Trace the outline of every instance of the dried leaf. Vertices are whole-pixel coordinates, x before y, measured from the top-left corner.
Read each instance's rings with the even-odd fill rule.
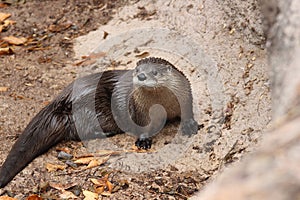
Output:
[[[90,179],[91,181],[95,186],[94,185],[95,192],[99,193],[97,194],[102,194],[104,191],[106,187],[109,193],[112,193],[113,187],[114,187],[112,183],[108,180],[108,174],[105,175],[105,176],[99,179],[95,179],[95,178]]]
[[[12,49],[10,47],[6,47],[4,48],[0,48],[0,55],[10,55],[14,53]]]
[[[9,47],[9,44],[7,42],[3,41],[1,37],[0,38],[0,48],[4,48]]]
[[[95,156],[91,153],[86,153],[88,154],[75,155],[73,156],[77,159],[89,157],[93,157]]]
[[[4,23],[0,25],[0,33],[4,31],[2,30],[6,30],[8,27],[9,26],[15,24],[16,22],[12,20],[6,20],[3,22]]]
[[[47,106],[49,104],[50,104],[51,101],[45,101],[41,103],[45,106]]]
[[[25,83],[25,86],[31,87],[34,86],[32,83]]]
[[[92,65],[97,62],[95,59],[85,59],[87,60],[83,60],[81,63],[81,61],[77,63],[74,64],[77,66],[88,66]]]
[[[16,21],[7,19],[7,20],[4,21],[4,26],[12,25],[16,24]]]
[[[75,61],[77,62],[73,63],[73,66],[80,66],[83,62],[84,64],[85,60],[81,60],[79,61]]]
[[[71,152],[70,148],[66,147],[60,147],[62,148],[57,147],[56,150],[57,151],[62,151],[66,153],[71,154]],[[49,100],[47,103],[45,100],[44,104],[46,104],[46,105],[50,103]]]
[[[98,186],[105,186],[106,185],[106,181],[108,180],[98,179],[92,178],[90,179],[92,183]]]
[[[122,153],[122,151],[118,151],[108,150],[100,150],[98,151],[97,151],[95,155],[96,157],[100,157],[110,155],[118,155]]]
[[[8,6],[8,5],[4,3],[0,3],[0,8],[4,8]]]
[[[96,186],[94,189],[97,194],[100,194],[104,192],[105,188],[104,186]]]
[[[113,187],[114,187],[112,183],[109,181],[107,181],[106,184],[107,187],[109,192],[112,193]]]
[[[73,192],[63,190],[61,194],[59,195],[60,199],[77,199],[80,197],[78,197],[72,193]]]
[[[86,56],[82,56],[82,60],[78,61],[73,64],[75,66],[86,66],[91,65],[95,63],[96,63],[97,59],[104,57],[107,54],[104,52],[99,52],[97,53],[91,53],[90,55]]]
[[[83,190],[83,195],[85,196],[84,200],[97,200],[99,198],[98,194],[87,190]]]
[[[102,157],[97,159],[97,166],[99,166],[105,163],[109,160],[110,156],[109,154],[108,156]],[[89,165],[93,166],[92,165],[91,162]],[[88,165],[87,168],[89,167]]]
[[[50,183],[49,182],[49,186],[57,190],[61,190],[61,191],[69,189],[77,185],[77,183],[64,184]]]
[[[11,16],[11,14],[7,13],[2,13],[1,11],[0,16],[0,22],[2,22]]]
[[[60,165],[47,163],[46,166],[47,171],[50,172],[61,170],[63,170],[67,167],[64,165]]]
[[[125,179],[120,180],[118,181],[118,185],[113,188],[112,192],[116,192],[122,189],[127,189],[129,186],[129,182]]]
[[[95,157],[83,157],[85,158],[80,158],[74,161],[75,164],[89,164],[93,159],[94,161]]]
[[[24,44],[27,40],[25,37],[21,37],[19,38],[12,36],[7,36],[9,37],[5,37],[2,39],[10,44],[15,45],[20,45]]]
[[[103,35],[103,39],[106,39],[109,34],[107,33],[109,32],[104,31]]]
[[[101,58],[105,56],[107,54],[104,52],[99,52],[97,53],[92,53],[88,56],[85,58],[96,59]]]
[[[150,53],[148,52],[143,52],[139,54],[134,57],[140,58],[144,58],[150,55]]]
[[[28,196],[26,200],[43,200],[41,197],[35,194],[34,195],[30,195],[29,198]]]
[[[9,88],[7,87],[0,87],[0,92],[4,92],[8,91]]]
[[[53,24],[48,27],[48,30],[52,32],[58,32],[63,31],[67,29],[72,26],[72,23],[67,23],[63,24]]]
[[[94,159],[96,160],[93,160],[88,164],[89,165],[84,168],[87,169],[88,169],[96,167],[101,165],[102,163],[101,164],[98,160]]]
[[[99,179],[92,178],[90,179],[92,183],[93,183],[98,186],[106,186],[106,182],[108,181],[108,175],[110,174],[106,174],[106,175]]]
[[[44,63],[48,63],[52,62],[52,58],[46,56],[42,56],[38,58],[38,62],[39,64]]]
[[[108,197],[112,195],[110,192],[105,192],[105,191],[100,194],[103,196],[104,196]]]
[[[17,199],[7,196],[0,196],[0,200],[17,200]]]

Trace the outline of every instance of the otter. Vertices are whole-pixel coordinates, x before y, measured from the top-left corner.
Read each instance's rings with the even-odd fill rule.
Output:
[[[162,129],[166,121],[181,118],[181,122],[180,129],[182,133],[189,136],[198,132],[198,123],[194,120],[193,113],[191,88],[189,82],[182,72],[175,68],[176,67],[164,59],[151,57],[138,61],[135,69],[131,70],[113,70],[101,72],[82,77],[77,79],[69,85],[50,103],[39,112],[30,122],[13,146],[1,168],[0,173],[0,187],[3,188],[24,168],[35,158],[44,153],[53,146],[64,140],[83,140],[96,138],[107,137],[126,132],[133,135],[137,138],[135,145],[141,149],[150,149],[152,144],[152,137]]]

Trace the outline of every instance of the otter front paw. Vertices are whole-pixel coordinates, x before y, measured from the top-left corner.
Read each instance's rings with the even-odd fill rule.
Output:
[[[183,121],[182,125],[181,130],[184,135],[186,135],[190,136],[197,133],[198,129],[198,123],[193,119],[189,119],[184,121]]]
[[[152,139],[150,138],[138,138],[135,143],[136,146],[140,149],[144,149],[146,150],[151,148],[152,143]]]

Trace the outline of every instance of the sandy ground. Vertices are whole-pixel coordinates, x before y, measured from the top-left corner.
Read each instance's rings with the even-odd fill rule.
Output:
[[[3,163],[10,147],[32,117],[65,86],[77,77],[105,69],[121,69],[134,67],[137,60],[145,56],[155,56],[165,58],[182,70],[191,82],[194,100],[194,112],[196,120],[204,126],[195,137],[185,138],[176,133],[178,123],[169,125],[153,139],[155,152],[147,154],[128,153],[115,156],[101,167],[76,173],[71,169],[55,172],[46,172],[45,163],[63,163],[58,160],[55,148],[36,159],[26,168],[5,188],[1,192],[21,199],[35,192],[45,198],[59,198],[60,192],[50,187],[45,187],[46,183],[74,183],[78,185],[71,190],[92,190],[89,178],[102,176],[105,170],[110,172],[109,180],[120,188],[109,198],[118,199],[185,199],[203,187],[207,182],[212,181],[224,168],[241,159],[244,154],[250,152],[259,145],[260,139],[270,120],[271,108],[266,60],[265,40],[262,31],[262,26],[257,1],[189,1],[171,0],[115,2],[89,1],[71,2],[59,0],[48,2],[29,1],[24,4],[12,5],[0,11],[13,13],[12,19],[18,23],[4,34],[8,35],[13,34],[41,38],[48,35],[41,43],[43,50],[30,51],[28,47],[17,47],[14,55],[1,57],[1,85],[10,88],[7,92],[1,92],[0,115],[0,134],[1,138],[0,159]],[[57,146],[72,148],[72,153],[89,152],[95,146],[100,149],[129,149],[135,141],[131,136],[124,134],[112,138],[81,143],[75,142],[67,142]],[[92,53],[102,56],[101,52],[105,53],[105,57],[99,56],[87,65],[77,66],[71,65],[83,56]],[[74,28],[55,32],[49,31],[49,24],[63,24],[71,21]],[[84,197],[81,191],[79,197]]]

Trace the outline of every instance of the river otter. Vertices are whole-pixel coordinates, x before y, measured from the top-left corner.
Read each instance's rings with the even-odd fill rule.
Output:
[[[158,132],[164,125],[166,120],[170,120],[179,117],[181,118],[181,133],[189,135],[197,133],[198,125],[193,117],[192,104],[192,98],[190,84],[184,75],[180,72],[169,62],[160,58],[155,58],[151,57],[139,61],[136,68],[132,70],[120,70],[106,71],[86,76],[78,79],[69,85],[49,104],[40,111],[31,121],[16,141],[1,168],[0,173],[0,188],[4,187],[25,167],[36,157],[44,153],[51,147],[63,140],[79,140],[112,136],[124,132],[130,133],[137,137],[136,144],[137,148],[147,149],[151,148],[151,137]]]

